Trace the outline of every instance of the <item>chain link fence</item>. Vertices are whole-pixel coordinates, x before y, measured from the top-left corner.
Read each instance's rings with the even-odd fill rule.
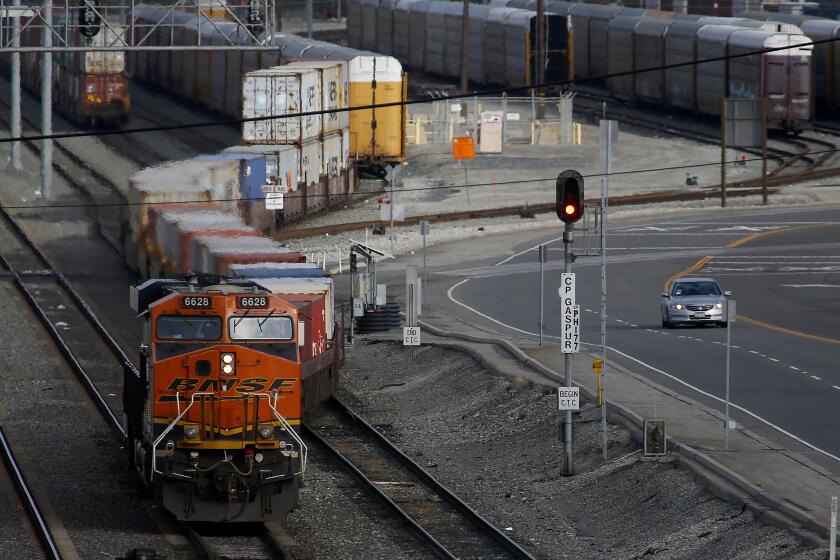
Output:
[[[434,101],[412,110],[407,122],[407,140],[409,144],[449,144],[455,136],[473,136],[478,152],[489,153],[502,153],[507,145],[564,145],[581,144],[581,125],[573,120],[573,93],[566,93],[556,97],[542,97],[535,95],[528,97],[480,97],[466,98],[455,101],[445,100]]]

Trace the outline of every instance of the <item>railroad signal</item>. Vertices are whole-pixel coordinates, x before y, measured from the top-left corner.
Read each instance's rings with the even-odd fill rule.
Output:
[[[556,212],[561,221],[565,223],[573,223],[580,220],[583,214],[584,186],[584,182],[583,178],[579,172],[572,170],[566,170],[557,176],[556,185]]]
[[[79,23],[79,32],[89,40],[98,34],[101,28],[102,20],[100,13],[101,6],[97,0],[83,0],[80,2]]]

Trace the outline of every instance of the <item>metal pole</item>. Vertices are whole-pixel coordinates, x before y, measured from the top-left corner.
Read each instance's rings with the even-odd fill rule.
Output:
[[[313,0],[306,0],[306,8],[307,32],[307,36],[310,40],[313,35]]]
[[[729,309],[729,301],[727,301],[726,312],[727,324],[726,335],[726,352],[725,383],[725,450],[729,451],[729,426],[730,418],[729,414],[730,400],[730,364],[731,338],[732,318]]]
[[[469,72],[469,0],[463,0],[463,6],[461,32],[461,73],[460,88],[462,94],[468,92]]]
[[[727,103],[725,98],[721,100],[721,207],[727,207],[726,177],[726,154],[727,138],[726,127],[727,117],[726,119]]]
[[[478,104],[477,96],[473,96],[473,125],[472,136],[475,143],[479,142],[478,141],[478,129],[479,125]]]
[[[47,136],[52,135],[52,55],[51,51],[45,51],[42,56],[41,81],[41,121],[42,135]],[[52,154],[53,142],[51,138],[45,138],[42,143],[40,178],[41,182],[40,192],[43,198],[48,199],[51,194],[52,172]],[[52,19],[52,0],[45,0],[43,16],[47,24],[42,30],[43,47],[52,47],[52,35],[51,31]]]
[[[502,147],[503,151],[506,143],[507,135],[507,94],[505,91],[502,95]]]
[[[537,83],[541,84],[545,83],[546,38],[545,25],[545,0],[537,0],[537,24],[536,28],[537,38],[536,75],[536,79]],[[540,102],[538,117],[544,118],[544,103]],[[544,98],[544,90],[540,89],[540,96]]]
[[[21,69],[19,52],[13,52],[11,56],[11,127],[10,131],[12,137],[17,138],[22,136],[21,117],[21,80],[20,71]],[[10,162],[12,169],[19,170],[22,168],[21,159],[21,149],[19,140],[11,143]],[[19,28],[20,30],[20,21],[18,17],[12,17],[12,48],[20,47]],[[12,4],[15,6],[20,6],[20,0],[13,0]]]
[[[427,301],[426,298],[427,272],[426,274],[427,256],[427,249],[426,236],[425,232],[422,236],[423,240],[423,276],[421,288],[421,301],[425,303]]]
[[[835,496],[831,498],[830,521],[830,532],[829,555],[829,560],[836,560],[836,545],[837,523],[838,498]]]
[[[390,227],[389,231],[390,247],[393,254],[394,250],[394,231],[393,233],[394,225],[394,208],[395,204],[394,195],[394,177],[392,176],[390,183]]]
[[[564,451],[565,457],[564,470],[565,474],[573,474],[574,470],[573,462],[572,441],[572,414],[571,410],[565,411],[564,428]],[[566,223],[563,236],[564,248],[564,273],[572,273],[572,264],[570,256],[571,248],[573,241],[573,223]],[[565,386],[572,387],[572,354],[567,352],[564,356]]]
[[[766,99],[762,99],[762,121],[763,133],[762,156],[762,176],[761,180],[762,194],[762,205],[768,205],[768,196],[766,179],[767,173],[767,123],[766,114],[767,104]]]
[[[462,164],[464,169],[465,177],[465,187],[467,198],[468,206],[472,205],[470,204],[470,192],[468,176],[468,167],[465,160],[462,160]]]
[[[547,249],[545,244],[540,244],[538,253],[539,263],[539,281],[540,285],[539,292],[539,346],[542,346],[543,342],[544,318],[544,264],[546,260],[546,251]]]
[[[612,127],[618,124],[610,121],[607,137],[606,148],[606,160],[604,164],[604,170],[605,174],[601,186],[601,307],[601,356],[602,362],[601,383],[601,395],[602,459],[608,461],[608,437],[607,414],[605,392],[605,382],[607,367],[606,345],[607,313],[607,283],[606,266],[607,262],[606,249],[606,232],[609,185],[609,179],[611,171],[612,149]]]

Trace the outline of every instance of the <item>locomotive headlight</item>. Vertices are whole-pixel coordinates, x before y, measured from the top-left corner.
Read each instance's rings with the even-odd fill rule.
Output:
[[[235,354],[231,353],[223,353],[221,357],[222,365],[222,373],[226,375],[233,375],[235,368],[234,361],[235,363]]]
[[[259,434],[262,439],[268,439],[272,437],[274,431],[272,426],[261,426],[259,430]]]
[[[262,453],[256,453],[254,457],[254,458],[257,463],[261,463],[263,461],[264,457]]]
[[[198,428],[193,425],[189,425],[184,428],[184,434],[187,439],[194,439],[198,437]]]

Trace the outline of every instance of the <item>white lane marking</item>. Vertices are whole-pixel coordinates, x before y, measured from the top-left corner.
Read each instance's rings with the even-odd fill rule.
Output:
[[[774,362],[779,362],[779,360],[771,357],[768,357],[768,359]]]
[[[607,251],[632,250],[719,250],[721,246],[641,246],[637,247],[607,247]],[[556,248],[558,249],[550,249],[559,251],[563,249]]]
[[[805,275],[816,274],[825,275],[827,271],[806,271],[788,272],[760,271],[760,275]],[[715,276],[743,276],[750,275],[751,271],[742,270],[740,273],[736,272],[715,272]],[[704,268],[697,272],[708,271]]]
[[[614,319],[619,323],[624,323],[624,321],[620,319]]]
[[[840,386],[839,388],[837,385],[832,385],[833,388],[839,390],[840,390]]]
[[[631,327],[638,328],[638,326],[639,325],[635,324],[630,323],[630,325]]]
[[[750,353],[757,355],[759,355],[759,352],[758,352],[754,350],[749,350]]]
[[[789,368],[796,371],[800,371],[800,369],[798,367],[790,365]]]
[[[736,345],[731,345],[731,348],[738,349],[740,349],[740,347]]]
[[[651,329],[645,329],[647,333],[648,332],[657,332]]]
[[[510,256],[495,264],[495,267],[506,263],[521,255],[531,251],[537,250],[540,244],[538,244],[529,248],[516,253]],[[555,238],[542,243],[547,245],[563,239],[560,236],[559,238]]]
[[[820,381],[822,379],[819,377],[814,375],[810,375],[810,377],[816,380]]]
[[[711,230],[710,231],[720,232],[727,231],[752,232],[758,232],[768,230],[773,230],[779,228],[783,226],[775,225],[749,226],[745,225],[734,225],[734,226],[719,228]]]
[[[780,284],[781,287],[804,288],[840,288],[840,285],[830,284]]]
[[[786,264],[785,261],[744,261],[722,260],[722,258],[717,257],[713,257],[714,264],[739,265],[779,265]],[[833,265],[837,264],[840,257],[834,260],[810,261],[791,261],[791,264],[801,265],[806,264],[813,265],[817,264],[821,265],[824,264]]]

